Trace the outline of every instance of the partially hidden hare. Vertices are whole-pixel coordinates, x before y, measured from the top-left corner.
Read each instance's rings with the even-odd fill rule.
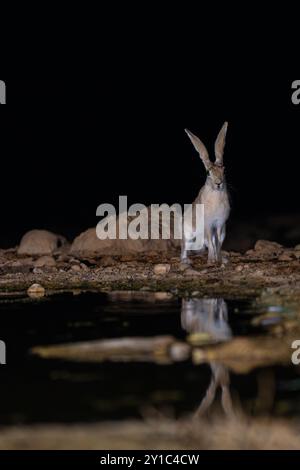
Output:
[[[211,162],[206,147],[199,138],[186,129],[185,130],[198,153],[204,165],[207,172],[207,176],[206,181],[192,205],[200,204],[204,204],[204,242],[203,249],[208,248],[208,263],[222,263],[221,249],[225,236],[226,224],[230,211],[229,199],[226,185],[223,162],[223,156],[228,123],[225,122],[217,137],[215,144],[215,161]],[[193,226],[185,227],[183,231],[181,254],[181,261],[185,263],[189,262],[188,255],[189,247],[200,229],[193,221]]]

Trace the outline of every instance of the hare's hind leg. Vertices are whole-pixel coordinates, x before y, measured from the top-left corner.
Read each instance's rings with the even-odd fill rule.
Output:
[[[192,263],[188,257],[187,250],[186,240],[184,234],[183,234],[181,242],[181,263],[188,264]]]
[[[206,233],[207,244],[208,248],[208,263],[214,263],[215,261],[215,254],[212,237],[213,239],[213,237],[211,229],[208,229]]]

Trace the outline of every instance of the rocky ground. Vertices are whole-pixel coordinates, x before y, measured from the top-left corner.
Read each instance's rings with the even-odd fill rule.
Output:
[[[39,284],[44,288],[46,295],[58,290],[91,289],[106,291],[118,290],[153,291],[165,291],[174,295],[221,296],[228,298],[240,298],[276,295],[291,302],[297,302],[300,297],[300,245],[290,248],[286,248],[275,242],[260,240],[255,243],[254,247],[243,254],[236,252],[223,252],[223,265],[208,265],[206,255],[193,256],[191,266],[181,264],[178,250],[161,251],[147,250],[120,255],[100,254],[87,252],[75,253],[67,246],[58,247],[55,245],[43,250],[48,254],[39,254],[17,249],[0,250],[0,294],[1,298],[20,293],[25,293],[32,284]]]

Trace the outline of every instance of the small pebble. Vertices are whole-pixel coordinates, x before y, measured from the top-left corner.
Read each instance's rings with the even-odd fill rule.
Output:
[[[35,283],[28,288],[27,293],[29,297],[34,298],[39,298],[44,296],[45,294],[45,288],[39,284],[37,283]]]
[[[199,296],[200,292],[198,291],[193,291],[191,295],[193,296],[191,297],[195,297]]]
[[[156,264],[153,269],[154,270],[154,274],[159,275],[163,275],[169,273],[171,267],[170,264]]]
[[[90,270],[89,269],[87,265],[83,263],[81,263],[80,266],[82,270],[86,271]]]
[[[238,265],[235,269],[235,271],[240,272],[244,269],[242,265]]]
[[[201,276],[202,274],[202,273],[194,269],[190,268],[189,268],[183,273],[187,276]]]
[[[49,266],[53,267],[57,264],[56,263],[53,257],[45,255],[40,257],[34,262],[34,266],[38,268],[39,267]]]
[[[188,344],[181,342],[177,342],[173,344],[172,344],[170,348],[170,354],[171,358],[174,362],[178,362],[183,361],[189,358],[190,352],[190,347]]]
[[[35,267],[34,269],[33,267],[33,273],[36,274],[42,274],[44,271],[40,268]]]
[[[71,266],[70,270],[74,271],[75,272],[79,272],[81,271],[81,267],[79,265],[75,264]]]
[[[162,301],[170,300],[173,297],[171,293],[167,292],[155,292],[154,295],[155,300]]]

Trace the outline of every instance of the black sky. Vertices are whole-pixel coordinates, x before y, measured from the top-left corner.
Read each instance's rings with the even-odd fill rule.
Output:
[[[198,66],[178,61],[169,62],[152,58],[151,62],[134,57],[121,65],[117,62],[108,69],[104,61],[97,73],[80,75],[58,74],[50,78],[38,74],[14,75],[0,77],[6,80],[8,105],[1,109],[1,183],[0,188],[2,223],[0,238],[1,246],[13,246],[25,231],[32,228],[48,228],[72,237],[82,230],[97,223],[96,207],[103,202],[117,203],[119,195],[127,194],[129,202],[154,203],[190,202],[195,197],[205,178],[204,168],[184,132],[185,126],[201,137],[212,153],[214,140],[223,122],[228,119],[229,127],[224,159],[235,218],[254,214],[299,212],[299,176],[297,164],[300,157],[300,108],[291,103],[291,83],[298,77],[282,78],[277,75],[259,74],[245,75],[229,68],[220,74],[210,73]]]

